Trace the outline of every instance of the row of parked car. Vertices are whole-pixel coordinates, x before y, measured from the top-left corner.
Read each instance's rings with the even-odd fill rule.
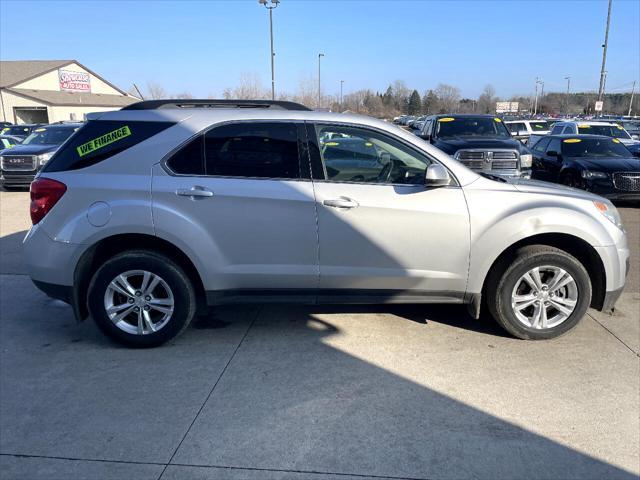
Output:
[[[0,187],[26,187],[30,185],[38,171],[44,166],[64,142],[77,130],[81,127],[83,123],[57,123],[53,124],[4,125],[0,130]]]
[[[405,116],[394,119],[394,123],[405,126],[418,136],[442,150],[471,169],[487,176],[506,178],[529,178],[553,182],[587,190],[612,199],[621,200],[640,200],[640,144],[637,121],[596,121],[553,119],[541,120],[537,119],[507,120],[491,115],[461,114],[442,114],[433,116],[413,117]],[[625,124],[632,129],[632,134],[625,129]]]

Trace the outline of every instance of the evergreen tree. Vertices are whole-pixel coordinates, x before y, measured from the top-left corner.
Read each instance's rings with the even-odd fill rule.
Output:
[[[426,114],[433,114],[437,112],[438,108],[437,104],[438,100],[436,95],[433,90],[429,89],[424,95],[422,101],[422,112]]]
[[[413,90],[409,98],[408,107],[408,113],[411,115],[415,115],[420,113],[422,108],[422,104],[420,96],[417,90]]]

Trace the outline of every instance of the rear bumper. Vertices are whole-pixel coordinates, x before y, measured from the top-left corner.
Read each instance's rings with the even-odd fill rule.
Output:
[[[73,276],[80,246],[52,240],[39,225],[35,225],[29,231],[23,241],[23,259],[29,275],[34,282],[39,282],[43,284],[50,284],[68,286],[73,286]]]

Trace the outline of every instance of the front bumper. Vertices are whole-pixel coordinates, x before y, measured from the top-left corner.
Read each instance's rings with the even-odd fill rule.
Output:
[[[616,189],[611,179],[609,178],[603,178],[599,179],[584,179],[584,186],[585,190],[596,194],[611,200],[628,201],[636,201],[640,200],[640,191],[628,191]]]
[[[0,170],[0,185],[13,186],[29,186],[36,176],[37,172],[33,171],[29,172],[19,171],[8,171]]]

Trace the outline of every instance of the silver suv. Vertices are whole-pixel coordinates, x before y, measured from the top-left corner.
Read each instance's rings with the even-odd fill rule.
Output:
[[[624,286],[629,252],[625,233],[616,209],[608,200],[585,192],[539,182],[511,180],[473,172],[433,146],[394,125],[363,116],[309,111],[303,106],[287,102],[190,100],[140,102],[118,111],[96,114],[59,149],[31,186],[32,227],[24,240],[25,260],[34,283],[47,294],[70,302],[78,320],[91,316],[108,336],[129,346],[156,346],[180,334],[197,314],[216,304],[257,302],[350,303],[437,303],[468,304],[471,315],[477,319],[483,302],[495,319],[510,333],[522,339],[547,339],[566,333],[580,321],[589,306],[602,310],[612,309]]]

